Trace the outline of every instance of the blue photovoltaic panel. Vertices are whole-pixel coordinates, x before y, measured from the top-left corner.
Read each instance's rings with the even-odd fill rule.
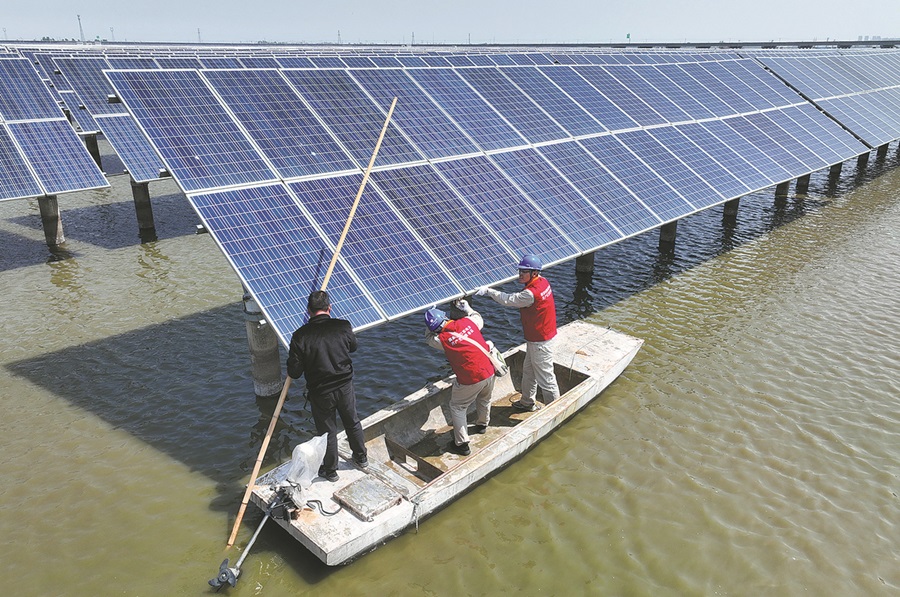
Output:
[[[288,345],[292,332],[305,322],[307,298],[310,292],[320,289],[335,250],[320,238],[282,184],[276,184],[189,196],[190,201],[210,232],[258,303],[284,344]],[[340,259],[336,264],[327,288],[333,303],[333,315],[350,321],[354,328],[362,328],[384,320],[367,299],[363,291],[347,272]]]
[[[368,164],[385,122],[389,105],[380,110],[345,71],[330,70],[320,71],[287,70],[282,73],[299,91],[357,161],[359,168],[365,168]],[[419,161],[424,161],[424,157],[419,154],[391,123],[387,130],[375,162],[376,166]],[[394,111],[403,109],[402,100],[398,99],[398,105]]]
[[[202,68],[200,61],[194,57],[156,57],[155,59],[160,68],[165,69],[198,69]]]
[[[550,80],[535,68],[504,68],[500,72],[518,86],[567,130],[570,135],[575,136],[594,134],[603,132],[607,129]]]
[[[657,71],[648,66],[626,66],[609,66],[604,69],[616,80],[632,92],[655,112],[671,123],[689,121],[694,118],[656,87],[657,82],[664,84],[667,79]]]
[[[355,71],[351,74],[358,82],[375,100],[380,106],[389,106],[394,96],[402,99],[402,109],[395,109],[392,119],[406,134],[419,149],[429,158],[438,158],[479,152],[478,148],[465,135],[462,130],[441,111],[431,100],[401,69],[373,69],[371,70]]]
[[[70,90],[68,83],[62,75],[57,72],[56,66],[53,60],[54,56],[60,56],[58,55],[69,56],[66,54],[36,53],[35,57],[39,64],[47,75],[47,79],[58,92],[66,90]]]
[[[355,170],[356,166],[304,104],[287,81],[275,70],[219,70],[207,71],[203,74],[284,179],[331,172]]]
[[[512,179],[582,251],[588,251],[611,243],[621,238],[621,234],[613,227],[593,205],[589,202],[542,157],[533,148],[493,154],[491,157],[504,173]]]
[[[471,62],[477,66],[494,66],[494,64],[490,57],[486,55],[469,55],[468,57]]]
[[[275,58],[281,68],[313,68],[314,66],[312,62],[308,57],[300,56],[279,56]]]
[[[272,56],[243,56],[239,58],[241,62],[246,68],[279,68],[279,62]]]
[[[501,66],[511,66],[515,64],[511,58],[507,55],[503,54],[496,54],[489,57],[491,61],[494,65]]]
[[[396,57],[390,56],[372,56],[370,58],[375,65],[381,68],[400,67],[405,65]]]
[[[44,121],[12,123],[8,124],[9,132],[17,142],[27,160],[37,173],[37,177],[48,195],[70,191],[98,188],[110,186],[82,142],[65,119]]]
[[[705,68],[706,63],[690,63],[680,65],[680,68],[692,77],[696,79],[699,83],[720,100],[724,102],[736,113],[745,113],[755,111],[754,106],[743,98],[737,93],[713,75],[710,71]]]
[[[489,229],[483,225],[429,164],[392,170],[372,172],[371,177],[401,214],[466,291],[510,277],[516,257],[504,248]]]
[[[63,117],[63,113],[45,85],[27,59],[21,58],[0,58],[0,117],[7,121],[50,118],[57,119]]]
[[[677,166],[670,179],[668,172],[663,176],[673,187],[692,203],[698,207],[707,207],[719,203],[724,199],[731,199],[746,194],[749,189],[735,176],[727,170],[722,165],[674,127],[667,126],[652,129],[647,132],[673,154],[685,168],[689,168],[693,174],[686,177],[680,176],[681,167]],[[694,176],[705,182],[703,185],[698,184]],[[656,171],[662,173],[658,167],[654,165]],[[691,195],[691,189],[696,191]]]
[[[462,67],[473,66],[476,64],[466,56],[458,55],[452,55],[450,56],[446,56],[446,59],[451,66],[456,67]]]
[[[140,123],[175,178],[186,192],[213,188],[275,180],[276,176],[259,155],[200,77],[197,71],[110,71],[107,75],[120,96]]]
[[[806,128],[813,131],[817,138],[836,153],[828,163],[834,164],[870,151],[862,143],[848,133],[839,125],[824,115],[817,108],[807,103],[784,111],[788,115]],[[827,155],[821,156],[828,159]]]
[[[437,163],[436,167],[472,208],[507,246],[513,254],[520,255],[531,253],[541,255],[546,263],[553,263],[577,253],[578,249],[564,238],[554,224],[536,209],[535,205],[517,189],[486,156],[469,158]]]
[[[667,184],[660,175],[654,172],[627,148],[624,139],[638,145],[638,140],[645,139],[646,131],[637,131],[629,135],[622,134],[623,141],[611,136],[585,139],[581,143],[599,161],[628,189],[664,221],[669,221],[695,211],[695,206],[690,204]],[[660,155],[653,155],[654,161],[662,160]]]
[[[831,164],[818,155],[815,151],[819,143],[815,137],[780,111],[771,111],[760,114],[747,116],[748,118],[786,149],[792,155],[800,161],[811,171],[823,168]]]
[[[875,147],[890,140],[891,135],[871,118],[871,114],[862,109],[858,101],[846,97],[818,101],[817,104],[831,116],[852,131],[870,145]]]
[[[102,132],[116,153],[120,158],[135,182],[145,182],[159,178],[161,169],[164,169],[164,165],[151,144],[129,113],[120,115],[102,116],[97,119]]]
[[[348,67],[355,68],[374,68],[375,66],[373,62],[368,57],[364,56],[346,56],[342,58],[344,62]]]
[[[710,148],[706,151],[675,127],[660,127],[647,131],[699,176],[719,193],[709,195],[709,200],[703,201],[698,198],[692,198],[693,203],[702,206],[712,205],[718,201],[718,195],[727,200],[743,195],[751,190],[742,180],[719,161],[736,157],[733,153],[720,156]]]
[[[577,73],[569,67],[540,67],[539,71],[549,78],[609,130],[618,130],[636,128],[638,124]]]
[[[462,69],[457,73],[464,79],[522,134],[525,138],[534,143],[569,138],[568,134],[536,104],[506,78],[495,68],[481,68],[477,69]]]
[[[690,94],[679,86],[657,66],[647,66],[633,69],[635,74],[653,85],[653,87],[681,109],[692,121],[716,117],[713,112]]]
[[[583,195],[587,197],[608,220],[616,227],[623,237],[631,236],[659,225],[662,221],[620,183],[613,178],[587,151],[575,142],[543,146],[539,150]]]
[[[754,85],[747,82],[742,78],[736,76],[720,62],[705,62],[700,65],[718,81],[725,85],[731,90],[751,105],[753,109],[762,110],[774,107],[781,104],[780,98],[776,101],[770,101],[764,94],[757,90],[765,91],[764,87],[760,85]]]
[[[675,64],[666,64],[653,66],[686,94],[692,98],[717,117],[723,117],[736,114],[737,110],[733,108],[722,100],[712,91],[700,83],[679,65]],[[687,110],[687,103],[682,106]]]
[[[91,116],[97,116],[102,114],[125,113],[125,108],[119,104],[109,104],[108,99],[109,95],[114,94],[114,90],[103,74],[103,70],[110,68],[106,60],[98,57],[78,57],[76,58],[56,58],[55,62]]]
[[[720,63],[721,67],[728,70],[734,75],[751,85],[756,91],[764,96],[775,106],[785,106],[804,102],[803,98],[770,73],[766,71],[757,63],[748,59],[742,59],[734,61],[724,61]]]
[[[44,193],[33,176],[22,156],[18,151],[8,133],[5,125],[0,125],[0,200],[42,196]]]
[[[83,107],[80,100],[74,91],[60,91],[59,94],[62,102],[69,110],[69,115],[75,122],[82,132],[95,132],[100,130],[98,125],[88,110]]]
[[[201,57],[200,60],[202,67],[206,69],[237,69],[242,68],[242,65],[238,58],[234,57]]]
[[[450,278],[448,274],[372,187],[367,185],[350,226],[340,255],[389,317],[394,318],[420,308],[424,305],[441,303],[463,292]],[[362,174],[292,183],[288,185],[334,245],[338,243],[363,178]]]
[[[768,154],[791,174],[790,178],[810,172],[808,167],[802,160],[795,156],[781,144],[786,135],[763,114],[757,113],[747,115],[737,119],[731,119],[726,123],[735,125],[739,131],[759,147],[765,148]],[[740,120],[750,123],[752,127],[741,126]]]
[[[128,57],[115,57],[111,56],[106,59],[112,69],[153,69],[158,68],[158,66],[153,58],[132,56]]]
[[[432,67],[440,68],[452,66],[446,57],[442,56],[430,55],[423,55],[422,59],[426,64],[427,66]]]
[[[316,68],[323,69],[343,69],[347,66],[342,59],[336,56],[311,56],[310,59]]]
[[[704,128],[750,163],[766,177],[769,185],[780,183],[792,178],[789,172],[754,143],[742,134],[739,129],[748,127],[755,129],[749,123],[738,118],[730,118],[725,120],[709,121],[701,123]],[[735,126],[730,126],[728,122],[742,120]]]
[[[508,56],[514,63],[522,65],[531,66],[537,63],[527,54],[509,54]]]
[[[527,141],[499,116],[495,110],[472,90],[453,70],[437,68],[407,71],[409,75],[429,94],[483,150],[491,150],[526,145]]]
[[[615,79],[605,68],[597,66],[578,66],[573,69],[600,91],[612,102],[633,120],[642,126],[647,126],[666,123],[666,119],[627,87]]]

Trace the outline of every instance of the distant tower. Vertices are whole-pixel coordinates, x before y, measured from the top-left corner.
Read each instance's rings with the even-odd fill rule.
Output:
[[[80,39],[82,44],[86,43],[85,42],[85,38],[82,26],[80,15],[77,15],[78,23],[79,23]]]
[[[111,39],[112,42],[115,42],[114,28],[112,27],[110,27]]]
[[[202,43],[200,29],[201,28],[197,28],[197,35],[198,43]]]
[[[338,45],[341,45],[341,34],[339,29],[337,32],[337,39]]]

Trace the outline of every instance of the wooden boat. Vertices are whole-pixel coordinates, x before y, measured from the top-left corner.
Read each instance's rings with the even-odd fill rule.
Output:
[[[331,483],[317,477],[303,495],[308,504],[295,511],[295,517],[274,520],[327,565],[339,565],[373,549],[461,495],[495,471],[518,457],[599,395],[625,369],[643,344],[643,340],[580,321],[560,327],[555,347],[555,369],[562,397],[532,413],[513,410],[510,402],[517,399],[525,348],[524,344],[504,353],[511,372],[495,382],[490,424],[485,434],[471,434],[471,456],[460,456],[447,451],[453,441],[448,406],[452,377],[429,386],[362,420],[370,464],[365,471],[354,465],[344,433],[339,435],[339,481]],[[275,497],[274,485],[285,478],[290,460],[256,479],[251,501],[266,512]],[[338,511],[327,517],[315,505],[317,499],[327,512]]]

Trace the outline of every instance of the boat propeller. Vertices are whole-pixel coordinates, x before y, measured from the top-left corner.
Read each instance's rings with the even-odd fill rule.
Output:
[[[236,587],[237,578],[240,573],[240,569],[236,567],[232,568],[228,568],[229,560],[227,557],[220,566],[218,575],[214,578],[208,581],[209,585],[217,589],[217,591],[226,584],[228,584],[232,587]]]

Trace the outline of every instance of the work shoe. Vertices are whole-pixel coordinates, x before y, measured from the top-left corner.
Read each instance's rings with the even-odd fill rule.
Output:
[[[511,405],[514,409],[522,411],[529,412],[537,411],[540,408],[536,402],[529,405],[524,404],[521,400],[512,401]]]
[[[485,433],[487,429],[487,425],[483,425],[476,424],[473,428],[473,433],[478,434],[483,434]]]
[[[471,454],[471,451],[468,442],[461,444],[456,444],[452,441],[449,447],[449,451],[458,455],[467,456]]]
[[[336,482],[339,478],[339,477],[336,471],[327,471],[323,468],[320,468],[318,472],[318,476],[323,478],[330,482]]]
[[[366,469],[368,466],[368,462],[367,455],[363,454],[364,455],[358,456],[354,455],[353,459],[356,464],[361,468]]]

